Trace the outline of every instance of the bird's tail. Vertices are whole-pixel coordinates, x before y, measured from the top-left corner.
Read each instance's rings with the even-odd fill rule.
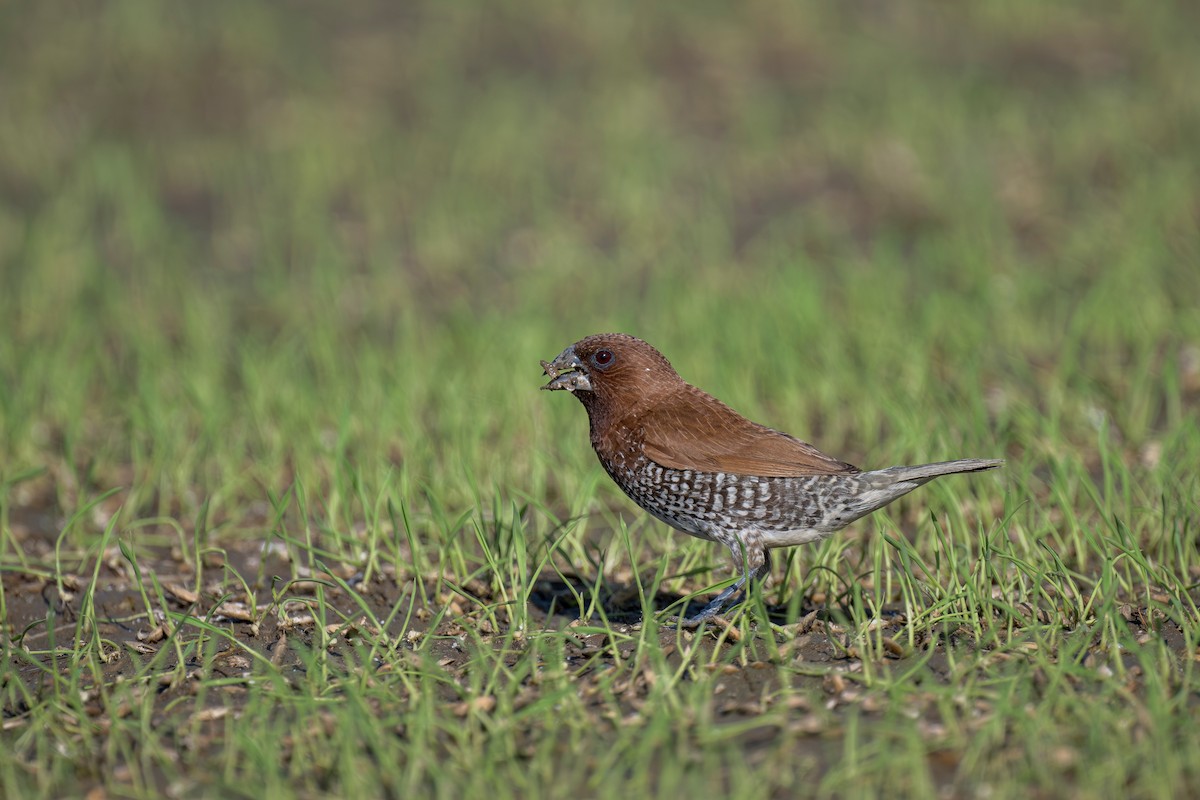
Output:
[[[886,505],[937,477],[951,474],[983,471],[1000,467],[1005,461],[992,459],[966,459],[913,466],[898,466],[861,473],[857,477],[863,484],[861,490],[856,493],[846,509],[833,517],[829,527],[830,531],[838,529],[853,521]]]
[[[940,476],[952,474],[984,471],[1000,467],[1005,461],[997,459],[965,459],[912,466],[898,466],[874,471],[870,474],[876,475],[885,483],[912,483],[918,486]]]

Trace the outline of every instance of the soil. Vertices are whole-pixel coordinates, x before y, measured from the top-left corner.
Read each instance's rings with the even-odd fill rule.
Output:
[[[258,656],[276,666],[285,679],[303,680],[310,651],[323,646],[345,670],[395,668],[385,661],[362,666],[356,646],[377,633],[359,603],[365,603],[375,620],[385,620],[395,659],[418,658],[418,648],[455,680],[446,681],[443,700],[462,717],[495,701],[463,693],[474,647],[521,648],[521,637],[512,637],[504,608],[489,614],[484,607],[497,602],[488,583],[477,578],[460,582],[452,575],[398,575],[386,569],[367,577],[354,565],[329,565],[328,571],[289,561],[284,547],[244,541],[207,553],[197,582],[197,565],[182,557],[170,531],[140,531],[136,568],[117,546],[99,560],[56,578],[53,568],[55,527],[49,515],[27,510],[14,514],[27,568],[2,572],[8,659],[30,695],[38,698],[54,690],[53,662],[62,675],[70,668],[71,641],[95,572],[94,607],[106,659],[101,668],[105,684],[141,680],[154,695],[155,723],[164,724],[183,707],[194,715],[195,705],[176,702],[197,691],[198,678],[224,678],[219,691],[208,691],[200,736],[186,745],[197,751],[221,746],[224,718],[246,703]],[[662,628],[659,641],[670,667],[681,665],[685,649],[702,648],[696,663],[720,673],[710,709],[717,724],[763,720],[736,735],[750,761],[785,728],[806,743],[807,754],[824,763],[837,758],[844,715],[852,708],[861,720],[883,711],[884,700],[863,688],[861,653],[842,624],[849,614],[835,606],[812,606],[790,621],[781,608],[769,608],[775,630],[739,629],[720,619],[697,632]],[[581,621],[577,597],[589,598],[591,583],[577,576],[549,570],[538,579],[530,596],[529,629],[563,631],[565,666],[574,672],[582,697],[594,696],[598,736],[620,725],[605,697],[618,696],[623,718],[640,713],[656,678],[648,667],[632,670],[642,610],[636,584],[610,584],[600,603],[615,635],[599,631],[601,620]],[[899,639],[904,622],[899,609],[890,609],[879,622],[883,646],[869,653],[873,670],[909,669],[915,655],[926,661],[911,679],[944,683],[955,680],[949,650],[983,649],[966,631],[945,627],[926,631],[913,648]],[[200,630],[165,619],[162,610],[204,620],[227,631],[240,646],[215,636],[183,665],[177,664],[172,636],[196,637]],[[1140,637],[1159,636],[1182,658],[1189,658],[1182,630],[1145,608],[1130,605],[1124,616]],[[30,711],[8,691],[2,713],[4,730],[20,729]],[[937,693],[930,692],[927,706],[911,710],[918,724],[928,726],[931,741],[938,739]],[[930,747],[932,771],[952,781],[957,761],[954,751]],[[101,687],[83,686],[84,709],[96,718],[123,710],[104,708]],[[784,713],[763,705],[782,679],[798,688]],[[663,593],[654,598],[655,609],[678,608],[679,596]],[[518,707],[536,701],[538,688],[532,684],[519,690]],[[735,660],[720,653],[737,641],[748,645]],[[615,668],[626,670],[604,693],[599,689]],[[517,731],[533,753],[537,730]],[[138,571],[145,587],[161,586],[161,598],[138,590]],[[1139,673],[1132,653],[1127,661],[1134,691]],[[1012,647],[996,654],[997,662],[1014,658]],[[775,668],[781,658],[791,663],[790,671]]]

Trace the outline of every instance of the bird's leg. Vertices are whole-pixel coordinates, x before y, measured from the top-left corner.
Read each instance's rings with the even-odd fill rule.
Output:
[[[681,620],[680,625],[685,628],[694,628],[721,613],[726,607],[735,605],[744,599],[744,590],[752,580],[762,580],[769,572],[769,562],[766,556],[766,550],[757,532],[751,531],[743,534],[741,538],[733,538],[726,542],[736,561],[742,565],[742,573],[738,580],[719,594],[698,613],[690,617]]]

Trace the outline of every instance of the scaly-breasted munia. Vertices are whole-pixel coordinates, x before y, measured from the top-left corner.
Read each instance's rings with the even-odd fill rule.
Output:
[[[746,419],[715,398],[684,381],[661,353],[644,341],[626,334],[590,335],[567,348],[551,362],[540,362],[551,381],[542,389],[571,391],[581,402],[589,415],[591,444],[607,473],[635,503],[662,521],[687,534],[725,544],[742,567],[741,577],[686,623],[693,625],[716,615],[737,600],[749,580],[764,578],[769,571],[768,550],[820,540],[940,475],[989,470],[1001,465],[1003,460],[971,459],[864,471],[829,456],[797,438]]]

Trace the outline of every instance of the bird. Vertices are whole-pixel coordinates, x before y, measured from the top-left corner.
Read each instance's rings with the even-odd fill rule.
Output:
[[[605,471],[635,504],[678,531],[727,546],[742,574],[696,614],[679,622],[692,629],[742,601],[751,581],[762,581],[771,569],[767,551],[819,541],[937,477],[951,474],[981,472],[1003,466],[1003,459],[966,459],[865,471],[828,455],[792,435],[749,420],[713,396],[686,382],[656,348],[640,338],[624,333],[604,333],[584,337],[541,365],[550,380],[541,389],[573,393],[588,414],[591,444]]]

